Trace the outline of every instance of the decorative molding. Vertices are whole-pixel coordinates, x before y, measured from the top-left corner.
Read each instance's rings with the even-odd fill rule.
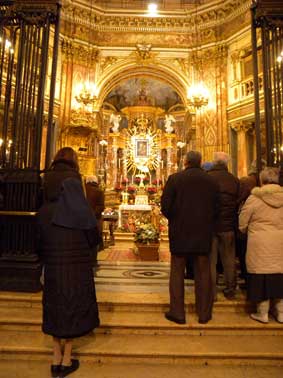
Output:
[[[61,49],[63,56],[67,59],[73,58],[74,60],[79,61],[83,63],[89,63],[98,62],[100,53],[99,49],[95,47],[83,45],[77,42],[72,41],[68,38],[63,38],[61,42]]]
[[[224,24],[228,24],[238,17],[245,14],[249,9],[251,4],[249,0],[227,0],[214,4],[199,7],[198,13],[193,9],[187,12],[176,15],[172,14],[163,13],[161,17],[147,17],[144,13],[134,14],[123,13],[123,10],[118,11],[114,14],[106,10],[102,13],[95,9],[91,10],[80,4],[75,0],[74,1],[66,0],[63,7],[62,17],[65,21],[87,26],[90,29],[100,32],[138,32],[147,33],[151,32],[158,33],[192,33],[196,25],[201,36],[207,38],[213,34],[213,29]]]

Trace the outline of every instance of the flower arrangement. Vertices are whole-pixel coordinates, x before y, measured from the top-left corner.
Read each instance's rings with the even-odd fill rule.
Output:
[[[158,186],[156,185],[162,185],[162,180],[160,179],[156,179],[152,181],[152,185]]]
[[[127,190],[129,194],[134,194],[136,190],[136,187],[134,186],[128,186]]]
[[[146,175],[143,179],[144,186],[145,185],[147,185],[150,181],[149,177],[147,176]]]
[[[148,224],[140,224],[137,228],[135,232],[134,241],[138,243],[146,244],[155,243],[159,243],[159,236],[160,234],[157,228],[151,223],[146,223]]]
[[[148,194],[152,195],[156,193],[157,191],[156,187],[148,187],[147,190]]]
[[[140,185],[141,179],[141,178],[136,176],[135,178],[134,176],[134,183],[138,185],[139,183]]]

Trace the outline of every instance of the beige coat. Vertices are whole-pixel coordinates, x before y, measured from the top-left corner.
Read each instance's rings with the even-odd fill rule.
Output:
[[[283,273],[283,188],[275,184],[269,184],[261,187],[254,188],[242,209],[239,218],[239,229],[243,232],[248,232],[248,240],[246,260],[248,273],[264,274],[277,273]]]

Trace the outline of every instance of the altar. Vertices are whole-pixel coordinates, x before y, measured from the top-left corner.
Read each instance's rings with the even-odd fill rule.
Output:
[[[119,216],[118,223],[118,227],[123,230],[130,232],[134,232],[137,224],[142,223],[150,223],[152,219],[152,206],[147,204],[120,204],[118,212]]]

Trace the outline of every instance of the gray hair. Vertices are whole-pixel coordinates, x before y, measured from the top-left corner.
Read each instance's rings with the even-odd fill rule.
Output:
[[[229,155],[226,153],[222,151],[218,152],[215,152],[214,154],[214,158],[213,163],[216,164],[223,164],[227,166],[229,161]]]
[[[263,185],[266,184],[278,184],[279,182],[279,169],[275,167],[267,167],[263,170],[261,171],[260,176],[260,180]]]
[[[86,176],[86,183],[98,183],[98,179],[97,176],[93,175],[89,176]]]
[[[185,157],[185,163],[187,163],[192,167],[200,167],[202,156],[200,152],[198,151],[192,151],[194,150],[187,152],[186,156]]]

